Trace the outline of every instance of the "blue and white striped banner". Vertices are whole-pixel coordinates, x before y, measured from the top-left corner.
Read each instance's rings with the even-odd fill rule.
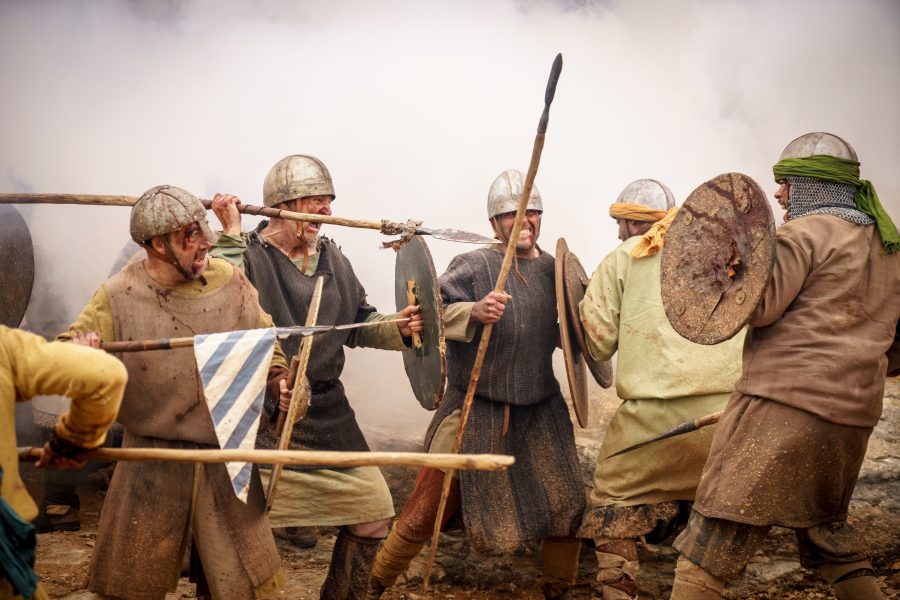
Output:
[[[253,449],[262,408],[268,371],[274,351],[275,330],[271,328],[228,332],[195,336],[194,351],[198,368],[204,387],[204,393],[221,449]],[[252,463],[228,462],[226,466],[237,497],[246,503],[252,469]]]

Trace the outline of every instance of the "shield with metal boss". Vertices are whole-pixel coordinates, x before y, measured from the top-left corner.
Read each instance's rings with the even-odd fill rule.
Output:
[[[667,233],[661,259],[661,293],[666,315],[673,328],[683,337],[696,343],[711,345],[731,338],[744,327],[764,294],[774,261],[775,241],[775,227],[771,208],[760,186],[748,176],[738,173],[724,173],[702,184],[693,191],[678,212]]]
[[[398,311],[412,304],[418,304],[421,308],[424,330],[419,334],[414,334],[411,343],[412,347],[402,353],[404,366],[414,394],[421,405],[428,410],[435,410],[440,403],[446,383],[446,346],[443,319],[443,310],[438,279],[428,247],[420,235],[416,235],[407,243],[403,245],[397,254],[395,268],[395,297]]]
[[[24,219],[13,206],[0,206],[0,324],[10,327],[18,327],[24,316],[31,296],[34,279],[34,253],[31,235]]]

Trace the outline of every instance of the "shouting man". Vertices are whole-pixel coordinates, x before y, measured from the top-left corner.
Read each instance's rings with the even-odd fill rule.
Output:
[[[312,390],[307,415],[294,427],[291,447],[312,450],[366,451],[368,446],[339,380],[345,363],[344,346],[405,350],[412,332],[423,330],[418,306],[410,306],[395,315],[380,315],[366,300],[366,294],[351,265],[336,243],[320,235],[320,223],[291,221],[275,218],[261,223],[253,232],[242,234],[237,197],[218,194],[213,201],[213,209],[225,229],[213,253],[241,267],[259,291],[261,303],[279,326],[304,325],[318,276],[326,277],[316,324],[331,325],[406,318],[411,321],[335,333],[316,340],[306,374]],[[394,514],[391,493],[378,466],[343,469],[328,469],[287,466],[282,476],[270,515],[271,524],[283,535],[295,535],[300,530],[322,526],[341,526],[321,595],[325,599],[359,598],[365,593],[379,542],[387,535],[388,520]],[[335,193],[330,174],[324,164],[313,156],[293,155],[280,160],[270,169],[263,186],[264,205],[297,212],[330,215]],[[269,417],[261,428],[257,446],[275,448],[279,433],[274,430],[278,410],[287,410],[288,404],[265,406]],[[284,345],[289,357],[297,353],[298,343],[287,341]],[[307,544],[315,543],[315,528]]]
[[[856,153],[842,138],[826,133],[810,133],[790,142],[773,170],[779,188],[775,196],[786,211],[784,225],[777,231],[775,261],[766,291],[750,321],[744,349],[742,374],[716,430],[688,526],[674,544],[680,552],[672,599],[719,599],[726,581],[739,575],[773,524],[796,530],[803,567],[818,570],[840,600],[869,600],[882,598],[866,549],[845,518],[870,435],[881,414],[885,375],[889,364],[896,368],[900,353],[895,337],[900,308],[900,237],[869,182],[860,179]]]
[[[481,553],[495,554],[513,551],[526,542],[543,540],[544,571],[541,584],[546,597],[561,597],[575,581],[580,545],[574,536],[585,503],[571,420],[550,360],[558,340],[553,257],[538,247],[543,205],[537,187],[532,189],[517,246],[515,271],[507,281],[507,293],[493,292],[523,190],[524,176],[520,171],[508,170],[498,176],[490,189],[487,206],[489,220],[500,243],[455,257],[440,280],[447,340],[448,386],[425,437],[429,452],[451,452],[483,325],[494,325],[460,453],[494,453],[515,455],[517,461],[506,473],[462,472],[453,481],[442,527],[459,507],[472,545]],[[372,595],[377,597],[392,585],[432,535],[444,477],[440,469],[421,469],[414,488],[377,559],[372,581]]]

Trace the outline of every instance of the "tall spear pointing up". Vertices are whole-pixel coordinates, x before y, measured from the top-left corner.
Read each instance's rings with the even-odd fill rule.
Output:
[[[516,251],[519,234],[523,224],[528,203],[541,156],[549,117],[549,110],[555,94],[556,86],[562,69],[562,55],[558,54],[553,63],[545,94],[545,103],[535,138],[531,160],[524,184],[514,223],[510,232],[504,257],[494,291],[500,293],[504,291],[507,277]],[[470,412],[492,330],[492,323],[484,326],[470,377],[470,381],[461,411],[460,420],[453,447],[453,454],[459,453],[466,425]],[[430,575],[437,552],[440,530],[452,480],[455,470],[445,472],[441,496],[435,521],[431,550],[424,576],[424,589],[428,591]]]

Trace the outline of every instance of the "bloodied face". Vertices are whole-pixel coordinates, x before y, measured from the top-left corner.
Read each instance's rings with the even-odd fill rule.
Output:
[[[167,234],[170,257],[179,264],[183,272],[191,275],[193,279],[199,278],[205,270],[208,264],[208,258],[207,254],[212,245],[204,234],[199,224],[195,222],[184,227],[177,231]],[[159,238],[153,238],[154,250],[158,244],[166,244]],[[165,247],[161,253],[165,253]]]
[[[290,202],[294,206],[287,209],[298,212],[323,215],[332,215],[330,205],[332,201],[331,195],[307,196]],[[302,239],[308,243],[314,243],[317,239],[321,231],[322,223],[302,222],[296,222],[297,232],[297,237]]]
[[[540,233],[542,214],[540,210],[530,209],[526,211],[517,242],[517,249],[520,255],[531,253],[534,249]],[[509,212],[497,215],[491,219],[492,226],[497,237],[504,243],[508,242],[511,231],[515,222],[516,212]]]

